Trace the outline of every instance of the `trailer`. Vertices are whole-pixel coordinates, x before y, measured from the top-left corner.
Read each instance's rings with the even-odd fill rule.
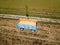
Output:
[[[32,31],[36,31],[37,29],[37,20],[36,19],[32,19],[24,18],[20,18],[18,24],[17,22],[17,27],[21,29],[21,30],[28,29]]]

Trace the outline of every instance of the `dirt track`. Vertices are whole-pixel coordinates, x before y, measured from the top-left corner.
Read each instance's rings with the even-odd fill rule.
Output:
[[[43,23],[38,23],[38,27],[39,27],[37,30],[37,32],[31,32],[30,30],[26,29],[23,31],[22,31],[16,27],[16,25],[18,21],[19,20],[7,19],[0,18],[0,44],[3,45],[34,45],[32,44],[37,45],[37,44],[40,45],[60,45],[60,25],[58,24],[43,24],[45,23],[41,24]]]
[[[60,20],[58,19],[53,19],[45,18],[33,17],[29,17],[30,19],[32,19],[30,18],[35,19],[42,22],[47,22],[58,23],[60,24]],[[26,16],[15,15],[7,14],[0,14],[0,17],[5,18],[15,19],[24,18],[28,18]]]

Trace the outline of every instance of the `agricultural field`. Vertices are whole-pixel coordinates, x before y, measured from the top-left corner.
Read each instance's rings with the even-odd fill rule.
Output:
[[[60,45],[60,24],[54,23],[49,23],[51,22],[46,23],[42,22],[38,22],[37,26],[38,24],[38,28],[36,32],[30,32],[32,31],[27,29],[23,30],[23,31],[16,27],[16,25],[18,22],[18,20],[12,19],[10,19],[0,18],[0,45]]]
[[[60,19],[60,0],[0,0],[0,14],[12,14],[25,15],[26,13],[26,4],[28,7],[28,12],[29,16],[41,17],[48,18]]]
[[[38,21],[38,25],[37,23],[38,28],[36,32],[32,32],[32,31],[28,29],[24,29],[23,31],[18,28],[17,28],[16,24],[18,23],[18,19],[16,19],[4,18],[0,17],[0,45],[60,45],[60,23],[45,22]],[[0,14],[4,14],[8,15],[12,14],[11,15],[15,14],[13,15],[20,15],[25,16],[26,14],[26,9],[27,11],[27,12],[30,18],[31,17],[36,17],[43,18],[47,18],[51,19],[49,18],[60,20],[60,0],[0,0]]]

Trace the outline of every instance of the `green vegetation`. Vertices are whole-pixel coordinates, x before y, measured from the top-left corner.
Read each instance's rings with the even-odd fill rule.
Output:
[[[0,14],[12,14],[25,15],[26,14],[26,10],[25,6],[28,5],[28,9],[29,7],[28,12],[30,16],[41,17],[49,18],[60,19],[60,0],[0,0]]]

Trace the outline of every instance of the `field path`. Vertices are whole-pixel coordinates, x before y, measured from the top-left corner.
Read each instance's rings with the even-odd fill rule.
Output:
[[[33,17],[28,17],[32,19],[37,19],[39,21],[44,22],[48,22],[59,23],[60,25],[60,20],[59,19],[55,19],[45,18]],[[25,16],[18,15],[6,14],[0,14],[0,17],[5,18],[17,19],[22,18],[28,18]]]

